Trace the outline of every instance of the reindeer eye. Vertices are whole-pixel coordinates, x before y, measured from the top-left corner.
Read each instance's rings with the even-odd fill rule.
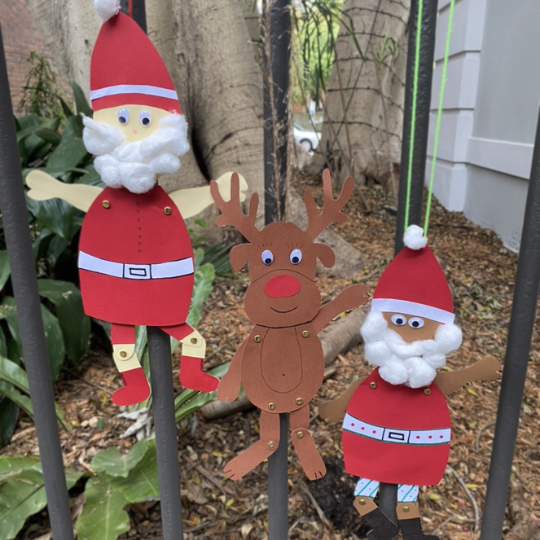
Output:
[[[117,114],[117,118],[120,124],[123,125],[127,124],[129,121],[130,116],[128,110],[125,108],[120,108]]]
[[[424,320],[418,317],[412,317],[408,322],[409,326],[415,329],[422,328],[424,325]]]
[[[302,259],[302,254],[301,250],[297,249],[295,249],[291,251],[290,255],[290,259],[291,263],[296,265],[300,263]]]
[[[264,264],[267,265],[269,265],[273,263],[274,257],[272,252],[268,250],[264,250],[262,253],[261,257]]]
[[[401,326],[405,325],[407,321],[406,319],[403,315],[399,314],[396,314],[391,317],[391,322],[397,326]]]
[[[140,122],[144,127],[148,127],[151,123],[151,114],[146,110],[141,110],[139,114],[139,118]]]

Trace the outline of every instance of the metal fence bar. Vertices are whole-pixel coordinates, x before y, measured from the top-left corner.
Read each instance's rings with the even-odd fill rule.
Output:
[[[28,379],[47,499],[49,516],[52,532],[55,540],[74,540],[68,494],[66,484],[54,402],[54,396],[46,347],[32,246],[29,228],[14,120],[2,38],[0,29],[0,110],[0,205],[17,309],[17,315]]]
[[[419,61],[415,129],[414,141],[411,141],[411,131],[415,61],[419,0],[412,0],[410,14],[404,113],[398,203],[395,244],[395,256],[403,249],[403,236],[405,229],[405,210],[407,202],[407,183],[410,146],[413,142],[412,173],[409,206],[409,224],[421,225],[422,209],[427,151],[434,54],[437,11],[437,0],[424,0],[421,18],[420,56]],[[379,494],[379,508],[397,525],[396,505],[397,501],[397,485],[381,483]]]
[[[269,528],[269,536],[270,540],[283,540],[288,538],[288,480],[287,476],[288,464],[287,456],[288,444],[288,414],[280,414],[280,442],[277,450],[268,458],[268,486]]]
[[[171,352],[170,337],[157,327],[147,327],[153,404],[153,409],[156,439],[156,448],[160,494],[161,514],[164,540],[183,540],[182,514],[178,459],[177,434],[174,403],[174,392],[171,367]]]
[[[437,0],[424,0],[423,5],[418,82],[415,131],[409,211],[409,224],[421,225],[421,218],[426,164],[433,69],[437,10]],[[403,129],[397,217],[395,247],[396,255],[403,247],[403,236],[405,229],[404,223],[407,191],[407,178],[409,165],[410,135],[412,116],[413,92],[416,40],[417,31],[416,26],[418,16],[419,0],[412,0],[409,27],[409,31]]]
[[[489,473],[481,540],[495,540],[502,537],[502,530],[518,427],[531,343],[534,327],[540,281],[540,116],[539,114],[532,164],[516,278],[514,295],[504,367],[491,462]]]

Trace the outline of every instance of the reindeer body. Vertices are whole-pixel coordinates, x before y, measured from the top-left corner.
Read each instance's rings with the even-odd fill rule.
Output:
[[[324,361],[322,347],[314,326],[309,323],[304,325],[282,328],[270,328],[255,326],[247,340],[242,359],[241,378],[245,393],[253,404],[261,410],[276,413],[293,412],[307,405],[317,393],[323,381],[324,371]]]
[[[246,314],[254,326],[249,336],[239,348],[219,386],[217,395],[220,400],[233,400],[237,398],[241,383],[249,400],[261,410],[260,431],[261,439],[227,464],[224,472],[227,477],[237,479],[242,477],[276,450],[280,439],[279,413],[288,413],[292,440],[304,471],[310,480],[321,478],[326,470],[309,430],[309,403],[319,390],[324,377],[324,358],[318,334],[330,320],[344,311],[360,306],[367,301],[365,285],[354,285],[344,290],[331,302],[321,308],[321,295],[315,280],[317,258],[327,267],[333,267],[335,256],[330,247],[314,242],[319,233],[332,222],[343,223],[347,218],[341,211],[351,194],[354,184],[352,178],[348,178],[338,199],[333,199],[329,172],[325,171],[323,178],[325,200],[323,212],[319,215],[311,191],[306,191],[305,202],[309,223],[306,231],[289,222],[274,222],[259,230],[255,227],[258,199],[257,194],[252,195],[248,216],[240,208],[238,178],[231,178],[231,199],[228,203],[223,200],[215,183],[211,183],[211,191],[215,201],[222,214],[215,222],[219,225],[231,224],[246,237],[249,243],[236,246],[230,251],[231,266],[238,271],[248,261],[250,280],[244,304]]]

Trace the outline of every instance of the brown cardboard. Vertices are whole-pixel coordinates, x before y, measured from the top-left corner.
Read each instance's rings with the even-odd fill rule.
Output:
[[[328,267],[334,263],[334,255],[329,247],[313,242],[319,233],[331,222],[344,222],[347,218],[341,211],[355,186],[351,177],[346,180],[341,194],[337,199],[333,199],[330,175],[326,170],[323,175],[324,195],[324,207],[320,215],[310,192],[306,192],[305,202],[309,220],[308,228],[304,231],[292,223],[276,221],[259,231],[255,226],[258,198],[255,193],[251,198],[247,215],[242,212],[239,200],[239,181],[236,175],[231,176],[231,197],[229,203],[224,200],[213,181],[210,187],[216,204],[222,213],[215,222],[220,226],[232,225],[250,242],[236,247],[231,252],[231,265],[238,270],[248,261],[249,265],[250,284],[245,297],[245,310],[254,328],[233,359],[229,373],[223,379],[218,390],[218,398],[225,400],[236,399],[240,382],[249,400],[263,412],[276,417],[278,413],[291,413],[291,428],[294,444],[306,474],[312,479],[324,476],[325,469],[308,430],[309,403],[318,391],[322,383],[324,374],[324,359],[318,332],[338,314],[364,304],[368,299],[365,285],[355,285],[346,289],[335,299],[321,308],[321,297],[315,278],[317,258]],[[247,463],[255,466],[268,451],[257,442],[244,460],[240,455],[225,467],[235,469],[230,477],[238,478],[246,472]]]
[[[501,371],[502,367],[498,360],[492,357],[487,357],[477,362],[473,365],[466,369],[452,372],[442,372],[438,373],[435,379],[435,383],[444,395],[449,395],[470,382],[496,380],[502,377]]]
[[[347,406],[352,396],[358,387],[366,378],[362,377],[353,381],[342,395],[336,399],[328,402],[322,403],[318,408],[318,413],[321,418],[328,422],[342,422],[344,417]]]

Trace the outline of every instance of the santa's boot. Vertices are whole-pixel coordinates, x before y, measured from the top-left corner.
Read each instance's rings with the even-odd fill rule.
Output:
[[[434,535],[427,535],[423,534],[421,526],[421,521],[419,517],[417,518],[399,520],[399,526],[402,532],[403,540],[439,540],[439,537]]]
[[[367,538],[370,540],[392,540],[398,535],[398,529],[386,515],[379,509],[371,498],[367,497],[356,497],[354,504],[355,508],[366,522],[372,527],[371,531],[367,533]]]
[[[125,406],[134,405],[148,399],[150,393],[150,389],[145,375],[143,370],[141,367],[129,370],[120,373],[126,385],[113,393],[112,400],[117,406]]]
[[[219,379],[209,374],[203,372],[203,359],[182,355],[180,361],[180,382],[184,388],[210,393],[216,390],[219,384]]]

